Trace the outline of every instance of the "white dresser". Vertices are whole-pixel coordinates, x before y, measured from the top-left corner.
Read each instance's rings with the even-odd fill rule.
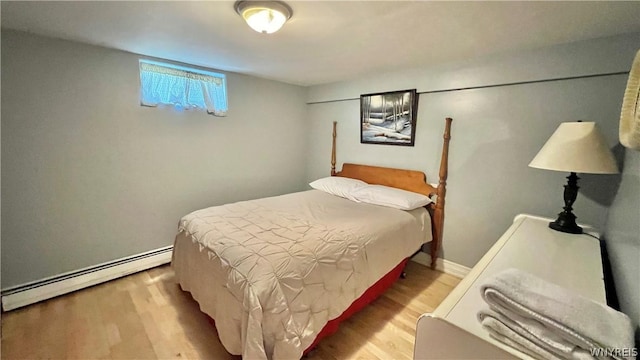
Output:
[[[469,273],[438,307],[433,313],[422,315],[418,321],[414,354],[414,359],[496,358],[530,357],[493,339],[482,328],[476,316],[479,310],[485,306],[479,290],[485,279],[507,268],[517,268],[571,290],[578,294],[602,303],[606,305],[606,298],[599,240],[586,234],[577,235],[561,233],[548,228],[548,223],[553,220],[529,215],[518,215],[510,227]],[[598,236],[594,229],[585,226],[585,230],[593,235]]]

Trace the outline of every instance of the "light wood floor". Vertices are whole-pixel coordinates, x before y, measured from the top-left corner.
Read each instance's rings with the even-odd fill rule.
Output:
[[[219,341],[215,329],[200,311],[196,302],[175,283],[172,269],[166,265],[10,312],[2,314],[1,354],[3,359],[186,359],[241,359],[227,353]],[[337,333],[325,339],[308,355],[306,359],[412,359],[416,320],[422,313],[432,311],[457,284],[459,279],[449,275],[434,271],[413,262],[408,262],[406,279],[401,279],[369,306],[342,324]]]

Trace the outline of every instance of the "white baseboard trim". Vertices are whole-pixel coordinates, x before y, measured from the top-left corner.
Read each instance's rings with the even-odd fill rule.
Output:
[[[8,311],[84,288],[155,267],[170,262],[173,246],[168,246],[159,249],[85,268],[2,290],[2,307],[4,311]]]
[[[436,270],[461,278],[464,278],[471,270],[470,268],[442,258],[436,258]],[[431,260],[430,255],[426,253],[421,251],[412,257],[411,260],[423,265],[427,266],[431,266]]]

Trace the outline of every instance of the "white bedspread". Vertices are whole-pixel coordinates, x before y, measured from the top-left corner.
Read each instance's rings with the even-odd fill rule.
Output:
[[[425,209],[421,208],[410,212],[354,202],[315,190],[291,194],[213,207],[194,212],[182,218],[175,244],[172,264],[178,281],[183,289],[191,292],[203,311],[214,318],[221,342],[230,353],[243,355],[244,359],[298,359],[328,321],[337,317],[369,287],[431,238],[429,217]]]

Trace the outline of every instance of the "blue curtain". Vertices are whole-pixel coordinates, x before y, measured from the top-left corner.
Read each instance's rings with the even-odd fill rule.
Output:
[[[226,87],[226,78],[224,74],[220,74],[184,68],[168,64],[161,64],[140,60],[141,98],[141,104],[147,106],[156,106],[160,104],[168,104],[182,107],[186,109],[197,108],[204,109],[210,114],[217,116],[226,116],[228,109]]]

